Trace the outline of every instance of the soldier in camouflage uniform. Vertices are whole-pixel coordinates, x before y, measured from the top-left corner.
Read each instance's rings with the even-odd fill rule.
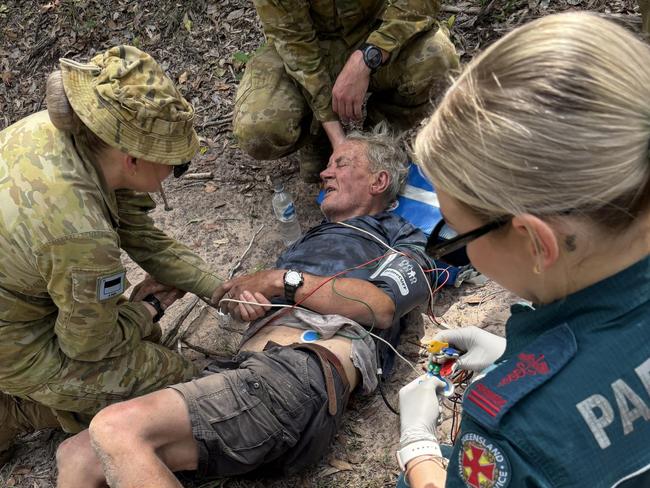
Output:
[[[367,122],[374,125],[384,119],[400,130],[412,127],[429,111],[431,99],[445,83],[450,69],[458,67],[458,58],[446,28],[436,24],[435,19],[439,9],[439,0],[254,0],[268,41],[248,63],[237,93],[233,119],[234,132],[242,149],[256,159],[275,159],[288,155],[301,146],[301,174],[308,181],[318,181],[318,172],[332,151],[345,137],[340,121],[358,120],[362,118],[362,106],[367,93],[371,93],[367,107]],[[374,46],[381,51],[381,66],[374,71],[368,67],[360,47]]]
[[[173,383],[190,379],[196,371],[190,362],[150,340],[160,336],[159,310],[186,291],[209,298],[221,282],[198,256],[157,229],[147,214],[156,205],[146,192],[159,190],[161,181],[177,166],[190,160],[198,149],[198,139],[192,127],[194,111],[150,56],[130,46],[119,46],[93,58],[89,65],[61,59],[61,71],[48,81],[48,112],[35,113],[0,132],[0,426],[0,452],[8,454],[16,434],[40,428],[61,426],[70,433],[83,429],[92,415],[110,403],[151,392]],[[121,295],[128,286],[119,250],[124,250],[161,285],[147,284],[154,292],[141,301],[128,301]],[[61,81],[62,97],[70,109],[67,123],[55,109],[57,98],[49,98],[57,79]]]

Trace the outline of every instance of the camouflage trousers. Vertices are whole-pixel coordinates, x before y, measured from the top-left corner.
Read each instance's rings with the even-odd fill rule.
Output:
[[[14,396],[0,391],[0,453],[10,448],[17,435],[44,428],[62,427],[65,432],[76,433],[86,428],[93,415],[107,405],[155,391],[171,384],[190,380],[197,372],[191,362],[158,344],[143,341],[131,353],[97,362],[83,362],[65,358],[59,372],[45,384],[26,395]]]
[[[650,0],[639,0],[639,4],[640,10],[642,17],[642,29],[646,34],[650,34]]]
[[[256,159],[269,160],[280,158],[293,152],[319,133],[320,124],[313,122],[313,115],[299,86],[286,72],[282,60],[272,45],[266,45],[248,62],[236,95],[233,122],[234,133],[242,150]],[[388,121],[396,130],[404,130],[414,126],[432,110],[431,102],[447,85],[450,70],[458,68],[459,60],[446,28],[442,27],[423,34],[402,48],[395,59],[371,75],[367,108],[366,125],[371,126],[382,120]],[[340,40],[320,40],[323,57],[333,83],[352,51]]]

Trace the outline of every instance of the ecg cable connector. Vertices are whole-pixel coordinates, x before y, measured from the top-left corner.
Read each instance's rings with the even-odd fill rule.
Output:
[[[449,377],[455,372],[455,364],[460,355],[460,351],[452,347],[450,347],[448,343],[434,340],[428,344],[427,349],[429,353],[427,365],[427,374],[434,376],[443,381],[446,385],[442,392],[442,396],[449,397],[454,393],[454,386],[453,382]]]

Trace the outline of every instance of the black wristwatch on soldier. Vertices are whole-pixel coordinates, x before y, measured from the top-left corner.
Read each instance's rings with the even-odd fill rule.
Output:
[[[149,294],[144,297],[142,301],[146,302],[153,306],[157,313],[152,319],[155,324],[162,318],[164,314],[164,310],[160,302],[153,294]]]
[[[285,298],[289,304],[295,304],[295,294],[299,287],[303,285],[304,281],[303,273],[299,271],[289,269],[285,273],[283,278],[284,284],[284,292]]]
[[[383,54],[380,48],[372,44],[364,43],[358,49],[362,52],[363,56],[363,60],[366,65],[371,71],[371,72],[375,72],[383,63]]]

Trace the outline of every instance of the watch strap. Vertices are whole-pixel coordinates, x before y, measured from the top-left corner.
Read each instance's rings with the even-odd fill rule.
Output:
[[[287,270],[283,277],[284,289],[284,293],[286,301],[290,304],[295,304],[295,296],[298,289],[303,283],[303,276],[301,272],[294,270]],[[286,282],[286,275],[290,272],[294,272],[300,274],[301,278],[299,283],[296,285],[292,285]]]
[[[148,294],[141,300],[148,303],[153,306],[157,313],[152,319],[154,323],[158,322],[164,315],[164,310],[160,302],[156,296],[152,294]]]
[[[396,454],[398,463],[401,470],[405,471],[407,463],[413,459],[420,456],[429,455],[440,457],[442,457],[442,455],[439,444],[434,441],[426,440],[424,441],[418,441],[410,443],[398,450]]]

